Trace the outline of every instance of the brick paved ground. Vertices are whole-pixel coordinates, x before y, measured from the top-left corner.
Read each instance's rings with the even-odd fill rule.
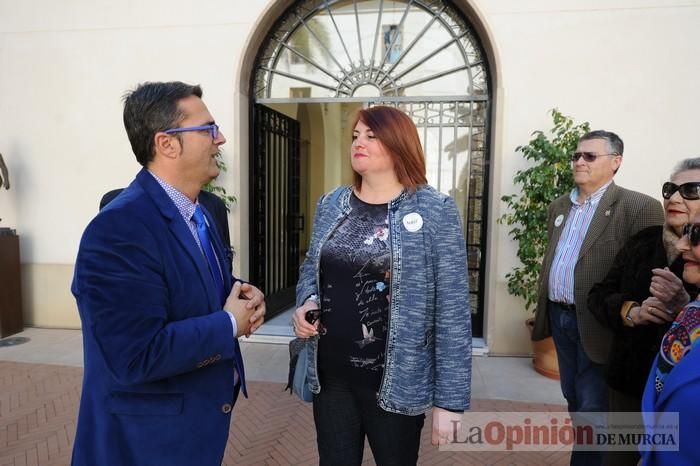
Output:
[[[0,466],[69,465],[82,377],[82,368],[40,364],[30,364],[0,361]],[[281,384],[252,382],[248,385],[252,399],[240,399],[234,411],[234,418],[223,465],[310,465],[317,464],[313,423],[310,406],[283,392]],[[568,452],[528,453],[472,452],[442,452],[429,445],[429,429],[425,428],[422,440],[420,464],[427,465],[568,465]],[[480,411],[534,411],[563,410],[563,406],[548,405],[496,400],[473,400],[474,409]],[[364,465],[373,465],[370,450],[366,449]],[[430,426],[430,419],[426,419],[426,426]]]

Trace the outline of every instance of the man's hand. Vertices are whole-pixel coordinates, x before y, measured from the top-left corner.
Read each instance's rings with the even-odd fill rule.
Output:
[[[432,407],[432,436],[431,443],[434,445],[444,445],[455,441],[455,434],[460,432],[461,426],[461,421],[464,413],[456,413],[437,407]]]
[[[247,305],[250,301],[240,296],[242,287],[241,282],[235,282],[231,291],[224,305],[224,309],[232,314],[236,320],[237,328],[237,332],[236,337],[249,334],[251,330],[251,319],[255,312],[254,308],[249,309]]]
[[[292,323],[295,335],[301,338],[308,338],[318,334],[317,328],[319,324],[318,319],[313,325],[306,321],[305,317],[308,310],[318,310],[319,308],[318,303],[314,300],[307,300],[304,304],[295,310],[292,319]]]
[[[676,314],[690,301],[690,297],[684,288],[682,280],[670,271],[668,267],[652,269],[652,280],[650,286],[651,295],[663,302],[666,308]]]
[[[249,331],[244,335],[248,337],[258,329],[264,322],[264,317],[266,313],[266,306],[263,293],[256,287],[248,283],[241,284],[241,296],[248,300],[245,307],[249,310],[254,309],[255,311],[249,319],[250,327]]]

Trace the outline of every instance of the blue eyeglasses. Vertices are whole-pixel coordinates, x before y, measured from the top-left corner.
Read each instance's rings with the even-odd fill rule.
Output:
[[[163,131],[167,134],[172,134],[176,133],[194,131],[209,131],[213,140],[217,140],[219,128],[217,124],[208,124],[210,125],[194,126],[190,127],[174,128]]]

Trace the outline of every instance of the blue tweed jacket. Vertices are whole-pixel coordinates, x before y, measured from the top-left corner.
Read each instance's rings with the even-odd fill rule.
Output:
[[[471,324],[465,241],[458,211],[453,199],[428,186],[420,186],[414,194],[406,191],[389,203],[388,210],[391,240],[391,280],[389,322],[384,372],[377,404],[386,411],[415,416],[424,412],[434,405],[451,410],[467,410],[470,404],[471,358]],[[351,187],[341,187],[323,197],[318,201],[310,247],[302,266],[296,292],[298,307],[312,294],[321,295],[319,288],[320,252],[325,241],[350,212]],[[309,364],[308,375],[313,393],[319,393],[321,388],[317,375],[317,341],[316,337],[310,340],[310,353],[313,363]]]

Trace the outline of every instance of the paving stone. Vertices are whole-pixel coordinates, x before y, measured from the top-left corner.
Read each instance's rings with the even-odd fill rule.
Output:
[[[0,361],[0,466],[9,465],[65,466],[69,464],[75,429],[83,369],[77,367]],[[283,391],[283,383],[249,382],[250,399],[240,398],[235,408],[223,466],[256,465],[311,465],[318,464],[314,426],[311,405],[303,402]],[[476,466],[505,465],[567,465],[569,456],[569,451],[545,452],[444,452],[430,445],[430,430],[431,420],[429,415],[422,434],[419,465],[472,465]],[[564,411],[565,406],[498,400],[473,400],[473,411],[525,412],[536,411]],[[370,449],[366,445],[364,465],[374,465]]]

